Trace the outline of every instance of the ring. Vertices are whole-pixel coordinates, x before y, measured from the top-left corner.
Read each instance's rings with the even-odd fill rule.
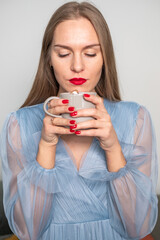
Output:
[[[51,123],[53,126],[53,117],[51,117]]]

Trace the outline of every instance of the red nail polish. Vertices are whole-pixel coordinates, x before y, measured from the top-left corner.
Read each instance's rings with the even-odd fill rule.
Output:
[[[65,100],[62,100],[63,105],[64,104],[69,103],[69,100],[67,99],[63,99]]]
[[[71,120],[70,123],[71,124],[75,124],[77,122],[75,120]]]
[[[73,107],[69,107],[68,110],[70,111],[74,111],[75,108]]]
[[[88,94],[84,94],[84,97],[90,97],[90,95]]]
[[[75,130],[71,129],[70,128],[70,132],[75,132]]]
[[[81,131],[75,131],[75,134],[81,134]]]
[[[77,111],[76,111],[72,113],[70,113],[70,116],[76,116],[77,115]]]
[[[70,129],[76,128],[77,126],[77,124],[73,125],[75,126],[70,126]]]

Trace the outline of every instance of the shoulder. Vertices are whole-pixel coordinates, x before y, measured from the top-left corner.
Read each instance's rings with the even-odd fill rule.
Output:
[[[115,102],[107,100],[109,99],[103,98],[104,102],[104,105],[110,116],[125,116],[126,119],[130,119],[128,118],[135,120],[140,116],[141,117],[150,116],[150,114],[147,108],[144,106],[136,102],[130,101],[121,101]]]
[[[24,107],[22,108],[17,110],[16,113],[17,116],[20,117],[44,117],[43,104],[43,103],[35,105]]]
[[[139,111],[142,106],[139,104],[135,102],[129,101],[124,101],[114,102],[110,101],[105,98],[104,99],[104,104],[106,109],[108,109],[107,111],[111,112],[108,114],[112,114],[114,111],[114,114],[121,114],[119,115],[126,114],[124,115],[128,116],[126,115],[135,116],[137,115]]]
[[[119,138],[120,139],[124,141],[130,142],[134,134],[134,132],[137,122],[137,120],[139,120],[141,114],[141,117],[142,121],[147,112],[148,113],[147,109],[141,105],[135,102],[127,101],[112,102],[107,100],[108,99],[104,99],[104,104],[107,111],[111,117],[112,123],[116,131]]]
[[[31,132],[33,132],[40,131],[42,127],[43,121],[43,117],[44,119],[45,114],[43,110],[43,104],[36,104],[38,105],[28,106],[17,110],[17,111],[10,113],[8,117],[11,121],[13,118],[15,122],[16,119],[18,126],[19,124],[20,129],[28,130]]]

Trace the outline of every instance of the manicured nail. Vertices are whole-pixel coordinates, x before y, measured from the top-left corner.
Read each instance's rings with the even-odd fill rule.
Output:
[[[75,120],[71,120],[70,123],[71,124],[75,124],[77,122]]]
[[[76,111],[72,113],[70,113],[70,116],[76,116],[77,115],[77,111]]]
[[[88,94],[84,94],[84,97],[90,97],[90,95]]]
[[[73,107],[69,107],[68,110],[70,111],[74,111],[75,108]]]
[[[71,129],[70,128],[70,132],[75,132],[75,130]]]
[[[81,131],[75,131],[75,134],[81,134]]]
[[[67,99],[63,99],[65,100],[62,100],[63,105],[64,104],[69,103],[69,100]]]
[[[77,128],[77,124],[73,125],[75,126],[70,126],[70,129]]]
[[[70,132],[75,132],[75,130],[71,129],[70,128]]]

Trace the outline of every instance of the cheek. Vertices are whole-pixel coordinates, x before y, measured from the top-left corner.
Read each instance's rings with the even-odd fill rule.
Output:
[[[89,67],[93,69],[91,70],[96,74],[97,73],[98,74],[102,71],[103,63],[103,58],[101,54],[99,54],[99,56],[97,58],[97,60],[96,58],[92,65],[92,66]]]
[[[96,63],[94,67],[93,67],[91,71],[93,72],[91,73],[98,77],[100,77],[100,76],[102,72],[103,63],[104,62],[100,61]]]
[[[63,67],[60,63],[59,65],[56,61],[56,64],[53,64],[54,74],[57,81],[60,85],[64,85],[63,84],[65,81],[68,75],[66,69],[66,67],[65,69],[63,64]]]
[[[63,81],[64,76],[64,72],[62,72],[61,68],[55,66],[54,71],[55,79],[56,77],[57,81]]]
[[[57,60],[58,59],[52,58],[51,60],[51,64],[53,67],[55,76],[59,76],[59,77],[63,75],[65,72],[65,70],[64,65],[60,64],[62,63]],[[63,72],[62,70],[63,68]]]

